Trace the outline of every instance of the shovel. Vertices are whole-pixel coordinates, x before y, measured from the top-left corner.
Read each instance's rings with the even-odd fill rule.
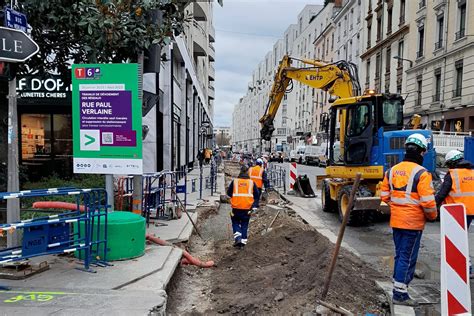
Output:
[[[282,210],[278,210],[277,214],[275,215],[273,219],[269,225],[262,233],[262,235],[264,235],[271,231],[272,230],[271,228],[273,224],[279,215],[281,211]]]

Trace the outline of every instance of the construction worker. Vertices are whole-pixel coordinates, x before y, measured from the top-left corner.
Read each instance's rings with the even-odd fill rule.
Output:
[[[256,161],[256,165],[250,168],[249,169],[249,176],[251,180],[253,180],[257,187],[259,192],[259,196],[261,196],[262,192],[263,186],[267,187],[267,177],[266,172],[263,166],[264,162],[260,157]],[[257,204],[257,209],[259,206],[259,201],[257,201],[256,206]]]
[[[417,302],[411,299],[408,294],[408,286],[413,278],[423,229],[427,220],[434,221],[437,216],[437,211],[431,175],[422,165],[424,155],[428,146],[426,138],[420,134],[416,133],[409,136],[405,143],[406,154],[403,161],[389,169],[385,174],[381,189],[381,199],[390,206],[391,215],[390,224],[393,230],[393,238],[395,246],[395,251],[393,281],[393,303],[402,305],[416,306]]]
[[[469,228],[471,223],[474,218],[474,165],[470,162],[464,159],[463,153],[457,150],[450,150],[445,157],[445,165],[449,168],[449,172],[445,175],[443,183],[435,197],[438,208],[443,202],[447,204],[455,204],[460,203],[464,204],[466,211],[466,217],[467,227]],[[471,260],[470,263],[470,278],[474,278],[472,271]]]
[[[258,189],[255,183],[249,178],[247,165],[242,165],[238,178],[232,180],[227,191],[227,195],[231,198],[230,200],[232,208],[231,214],[231,218],[233,230],[234,242],[234,247],[243,248],[247,243],[248,237],[247,233],[249,222],[251,215],[255,211],[258,206],[258,202],[260,197]]]

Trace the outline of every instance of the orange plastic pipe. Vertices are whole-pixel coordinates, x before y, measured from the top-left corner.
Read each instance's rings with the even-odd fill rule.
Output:
[[[33,203],[33,208],[44,209],[58,209],[73,210],[77,210],[77,204],[73,203],[64,202],[56,201],[39,201]],[[85,207],[82,205],[80,205],[79,208],[80,211],[83,212],[85,211]]]
[[[193,257],[190,253],[185,250],[183,250],[183,254],[184,258],[181,260],[181,264],[190,264],[203,268],[210,268],[214,266],[215,265],[214,261],[211,260],[206,262],[202,262],[202,261],[198,259]],[[164,246],[170,246],[174,247],[174,245],[157,237],[147,234],[146,239],[157,244]]]

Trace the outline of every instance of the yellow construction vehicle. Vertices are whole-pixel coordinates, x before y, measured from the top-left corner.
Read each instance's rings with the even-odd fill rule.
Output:
[[[260,120],[262,140],[270,140],[274,128],[273,121],[284,95],[294,79],[310,87],[327,91],[331,96],[336,98],[330,107],[329,124],[325,124],[329,138],[327,152],[328,158],[325,177],[321,184],[321,196],[323,212],[337,211],[341,220],[347,210],[351,187],[356,174],[361,172],[363,180],[357,194],[356,201],[349,220],[349,225],[364,225],[376,214],[382,210],[380,197],[380,187],[385,171],[402,160],[404,155],[404,144],[407,137],[415,131],[403,130],[403,111],[404,99],[398,94],[368,92],[361,95],[356,65],[345,61],[326,63],[316,60],[298,59],[285,56],[282,60],[276,73],[265,114]],[[424,165],[429,171],[434,172],[436,155],[433,148],[431,130],[416,130],[429,140],[429,147],[424,160]],[[302,67],[292,67],[293,60],[301,63]]]

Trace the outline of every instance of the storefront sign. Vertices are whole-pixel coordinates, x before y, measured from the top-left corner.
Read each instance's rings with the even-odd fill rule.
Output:
[[[17,82],[17,93],[19,98],[24,99],[65,99],[69,98],[70,94],[70,87],[65,85],[61,77],[56,75],[51,75],[51,76],[42,78],[33,76],[27,76],[20,78]]]
[[[95,64],[91,65],[73,65],[72,70],[73,102],[73,125],[74,173],[123,174],[142,174],[142,124],[141,103],[139,99],[139,73],[137,64]]]

